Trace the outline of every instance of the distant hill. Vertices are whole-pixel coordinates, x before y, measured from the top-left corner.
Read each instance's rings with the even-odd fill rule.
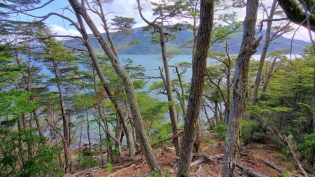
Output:
[[[149,32],[141,30],[143,28],[136,28],[131,30],[130,34],[125,34],[115,35],[113,32],[112,36],[119,54],[141,55],[150,54],[159,54],[161,51],[159,44],[151,44],[150,41],[152,36]],[[191,54],[191,48],[184,48],[180,46],[193,38],[193,34],[191,30],[183,30],[176,32],[172,33],[178,36],[178,40],[169,40],[166,44],[168,52],[175,49],[180,50],[182,54]],[[291,39],[290,39],[281,36],[272,42],[269,48],[269,52],[273,51],[278,50],[290,49],[291,43]],[[229,48],[230,54],[237,54],[239,51],[242,39],[242,32],[234,34],[229,43]],[[293,40],[292,44],[293,44],[292,48],[293,52],[298,54],[303,52],[303,49],[311,43],[300,40]],[[64,45],[72,47],[80,48],[84,48],[80,40],[76,39],[69,40],[65,40]],[[92,44],[97,53],[103,53],[100,45],[94,35],[90,34]],[[218,42],[211,47],[211,50],[224,52],[224,49]],[[264,37],[258,49],[256,54],[261,53],[262,47],[264,43]],[[139,40],[140,44],[130,45],[128,44],[131,42],[135,40]],[[258,35],[265,34],[265,30],[264,30]],[[105,36],[105,32],[103,35]]]

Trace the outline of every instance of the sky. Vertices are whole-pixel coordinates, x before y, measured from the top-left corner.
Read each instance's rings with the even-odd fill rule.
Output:
[[[111,22],[110,19],[117,15],[118,16],[133,17],[137,23],[133,27],[141,27],[147,24],[141,19],[136,6],[136,0],[113,0],[113,2],[104,4],[103,7],[106,12],[104,13],[109,13],[107,16],[108,21]],[[70,25],[68,21],[64,20],[59,17],[54,16],[49,18],[45,21],[50,28],[52,32],[57,34],[64,35],[80,35],[78,31],[74,27]],[[62,14],[70,18],[75,21],[75,17],[73,13],[66,9],[66,7],[71,8],[67,0],[56,0],[44,8],[32,12],[32,15],[42,16],[50,12],[54,12]],[[237,16],[238,20],[244,20],[245,15],[246,11],[244,7],[241,9],[229,9],[224,11],[220,11],[216,14],[232,13],[233,11],[237,12]],[[305,28],[301,27],[295,34],[294,38],[306,41],[309,41],[309,37],[308,32]],[[141,0],[141,3],[148,6],[142,6],[148,9],[144,12],[144,16],[148,19],[151,20],[155,19],[152,13],[145,0]],[[89,13],[100,31],[104,32],[103,28],[101,25],[101,21],[94,13]],[[273,0],[263,0],[264,4],[271,6]],[[261,9],[258,14],[258,19],[263,19],[263,14]],[[26,19],[31,21],[35,18],[29,17],[21,16],[20,18]],[[284,37],[291,38],[294,33],[284,35]],[[49,0],[42,0],[43,4]],[[150,0],[157,2],[160,0]],[[90,34],[91,32],[89,29],[88,31]]]

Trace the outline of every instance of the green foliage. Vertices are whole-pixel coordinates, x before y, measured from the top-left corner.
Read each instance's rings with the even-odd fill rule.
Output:
[[[311,165],[313,168],[314,171],[315,169],[315,133],[311,133],[313,134],[306,134],[302,143],[298,144],[298,149],[300,152],[302,156],[302,158],[306,159]]]
[[[112,19],[113,23],[112,21],[111,25],[115,26],[114,30],[122,31],[125,32],[129,30],[131,30],[133,25],[137,23],[135,22],[134,18],[128,17],[116,16]]]
[[[21,75],[20,70],[17,64],[14,64],[11,60],[12,56],[9,51],[11,49],[6,45],[0,45],[0,89],[6,88],[12,84],[13,84],[13,81]]]
[[[92,167],[96,165],[96,160],[90,158],[92,157],[89,156],[80,156],[82,157],[78,157],[77,161],[84,167],[82,168],[86,168],[84,169]]]
[[[150,42],[153,44],[159,44],[160,42],[160,35],[158,34],[154,34],[151,38]]]
[[[209,135],[205,135],[203,138],[203,141],[207,142],[205,143],[210,143],[211,141],[211,139]]]
[[[147,93],[143,92],[139,92],[137,95],[139,105],[141,109],[140,110],[141,114],[145,120],[152,121],[164,120],[165,116],[166,111],[167,113],[168,106],[167,102],[164,102],[159,100],[155,98],[150,97]]]
[[[261,139],[262,138],[258,136],[263,136],[263,133],[260,127],[259,122],[258,122],[255,120],[247,118],[243,118],[241,122],[241,138],[244,142],[245,145],[257,139]]]
[[[227,40],[234,36],[232,35],[240,32],[240,28],[239,28],[242,24],[242,22],[237,20],[236,12],[231,13],[233,14],[220,14],[218,20],[214,26],[216,26],[215,27],[212,32],[211,40],[211,44],[215,43],[215,42]]]
[[[134,45],[142,43],[139,41],[141,40],[134,40],[128,43],[130,44],[127,45]]]
[[[227,132],[228,126],[227,124],[220,123],[218,124],[213,128],[217,133],[217,138],[224,140],[226,136]]]
[[[150,177],[170,177],[170,169],[168,168],[164,170],[166,171],[163,172],[163,174],[159,174],[157,169],[155,169],[151,172]]]
[[[281,153],[286,156],[287,156],[291,153],[288,147],[284,147],[281,149]]]
[[[157,169],[155,169],[151,172],[150,177],[162,177],[164,176],[160,175]]]
[[[170,169],[169,168],[165,169],[165,170],[163,174],[164,177],[170,177]]]
[[[13,169],[15,175],[22,176],[32,176],[37,175],[44,176],[50,172],[53,171],[56,164],[55,158],[58,151],[57,147],[52,147],[47,145],[43,145],[46,140],[45,138],[36,134],[36,129],[21,130],[11,131],[6,127],[0,126],[0,137],[2,141],[0,145],[0,149],[2,149],[0,152],[0,169],[3,174],[12,174]],[[29,156],[24,162],[20,168],[16,168],[18,165],[18,159],[27,155]],[[21,148],[22,144],[28,145],[22,151]],[[21,150],[16,153],[16,149],[20,149]],[[40,144],[39,148],[36,147]],[[29,154],[30,151],[33,154]]]
[[[106,168],[106,172],[109,173],[110,173],[113,167],[113,164],[108,162],[106,166],[108,166]]]
[[[13,121],[17,119],[16,118],[20,117],[23,113],[30,112],[37,106],[37,104],[33,102],[28,102],[28,99],[30,95],[30,93],[24,92],[21,90],[19,90],[12,89],[8,91],[4,91],[0,92],[0,116],[3,116],[7,119],[3,120],[7,122],[9,121]]]
[[[283,177],[293,177],[293,175],[289,173],[285,172],[283,175]]]
[[[64,171],[58,171],[54,173],[53,176],[56,177],[63,177],[64,173]]]

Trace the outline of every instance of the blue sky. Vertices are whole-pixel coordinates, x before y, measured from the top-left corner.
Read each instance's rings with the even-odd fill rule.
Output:
[[[106,13],[112,12],[107,16],[108,21],[116,15],[119,16],[133,17],[138,22],[134,27],[138,27],[146,25],[140,17],[136,8],[136,0],[113,0],[113,2],[109,4],[104,4],[103,7]],[[32,12],[32,15],[42,16],[47,14],[50,12],[54,12],[62,14],[76,21],[75,17],[70,11],[65,9],[67,7],[71,8],[67,0],[56,0],[44,8]],[[64,20],[59,17],[54,16],[49,18],[45,21],[48,27],[50,27],[53,32],[63,35],[79,35],[79,32],[72,26],[70,26],[68,21]],[[308,31],[302,27],[295,33],[295,39],[299,39],[309,41]],[[216,13],[231,13],[232,11],[236,11],[238,15],[238,20],[243,20],[245,13],[245,8],[241,9],[230,9]],[[94,14],[90,13],[91,16],[100,31],[105,32],[102,28],[100,19]],[[149,19],[149,20],[153,20],[154,18],[148,7],[145,13],[145,17]],[[31,21],[35,18],[22,16],[19,18],[26,19]],[[262,0],[266,4],[271,5],[272,0]],[[258,18],[262,18],[263,16],[262,10],[258,14]],[[291,38],[293,34],[288,34],[283,37]],[[43,4],[49,0],[42,0]],[[146,0],[141,0],[141,2],[145,4]],[[160,0],[149,0],[157,2]]]

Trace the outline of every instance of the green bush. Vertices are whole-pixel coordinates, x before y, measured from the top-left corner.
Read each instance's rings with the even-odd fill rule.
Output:
[[[150,177],[162,177],[158,172],[158,171],[159,170],[155,169],[151,172]]]
[[[308,134],[304,136],[304,141],[302,143],[298,144],[298,149],[300,152],[303,158],[308,161],[308,163],[312,165],[314,171],[315,169],[315,133],[311,133],[313,134]]]
[[[88,168],[92,167],[96,165],[96,161],[93,159],[91,159],[91,157],[86,156],[82,156],[77,159],[77,160],[84,168]]]
[[[109,173],[110,173],[113,167],[113,164],[111,163],[107,163],[107,165],[106,172]]]
[[[229,125],[225,124],[219,123],[221,124],[217,124],[213,129],[217,132],[217,138],[224,140],[227,133],[228,126]]]
[[[253,141],[258,141],[262,139],[263,139],[263,135],[262,130],[259,125],[259,123],[255,120],[247,118],[243,118],[241,122],[241,138],[243,141],[245,145],[251,143]]]

